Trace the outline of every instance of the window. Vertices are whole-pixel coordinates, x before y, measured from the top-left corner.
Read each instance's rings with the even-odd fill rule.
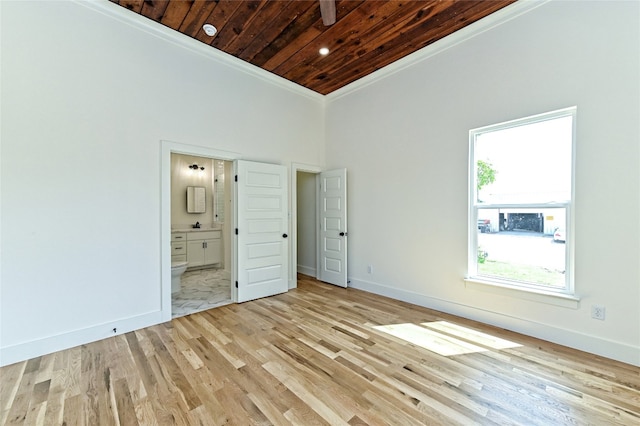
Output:
[[[573,294],[570,250],[572,241],[571,222],[573,183],[573,154],[576,108],[572,107],[531,117],[470,130],[469,241],[469,278],[510,287]]]

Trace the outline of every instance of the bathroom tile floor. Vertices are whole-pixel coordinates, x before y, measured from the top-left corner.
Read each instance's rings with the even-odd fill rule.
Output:
[[[181,291],[177,293],[172,294],[172,318],[179,317],[232,303],[231,298],[230,276],[228,272],[220,269],[200,269],[202,270],[186,271],[183,275],[181,281]]]

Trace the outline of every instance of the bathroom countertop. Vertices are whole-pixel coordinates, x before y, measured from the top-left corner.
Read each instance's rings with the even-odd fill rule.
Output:
[[[202,227],[200,228],[191,228],[173,229],[172,228],[171,233],[185,233],[194,232],[213,231],[219,231],[223,229],[220,227],[213,228],[209,227]]]

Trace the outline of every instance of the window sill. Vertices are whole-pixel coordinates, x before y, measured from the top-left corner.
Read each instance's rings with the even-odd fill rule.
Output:
[[[538,289],[519,287],[515,287],[495,281],[486,280],[481,278],[474,277],[464,278],[465,283],[465,287],[478,290],[506,296],[513,297],[572,309],[579,309],[580,296],[562,293],[550,292]]]

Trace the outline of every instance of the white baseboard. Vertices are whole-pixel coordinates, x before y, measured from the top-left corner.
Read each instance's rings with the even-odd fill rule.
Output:
[[[297,272],[306,275],[313,277],[316,277],[316,268],[309,267],[300,265],[297,265]]]
[[[4,366],[54,352],[71,348],[80,345],[103,339],[158,324],[162,322],[161,310],[141,315],[114,321],[39,339],[0,348],[0,366]],[[115,327],[116,332],[112,331]]]
[[[569,330],[503,314],[428,296],[367,281],[350,278],[349,287],[380,295],[424,307],[488,324],[558,344],[637,366],[640,366],[640,348],[627,344]]]
[[[557,327],[539,323],[436,298],[371,282],[351,278],[349,287],[388,297],[428,308],[474,320],[559,344],[637,366],[640,366],[640,348],[630,345]],[[141,315],[94,326],[18,344],[0,348],[0,367],[47,354],[158,324],[163,322],[161,310]],[[316,269],[298,266],[298,272],[315,277]]]

